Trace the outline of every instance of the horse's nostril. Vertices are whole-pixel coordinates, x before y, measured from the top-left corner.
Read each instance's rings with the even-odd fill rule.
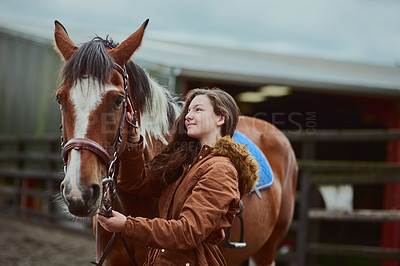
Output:
[[[99,198],[100,194],[100,186],[97,184],[93,184],[92,187],[93,192],[92,199],[97,200]]]
[[[63,181],[60,185],[60,193],[64,201],[67,205],[69,205],[69,201],[67,199],[66,195],[68,192],[67,190],[68,186],[65,186],[65,185]]]
[[[82,196],[83,200],[90,206],[95,204],[99,197],[100,193],[100,186],[97,184],[93,184],[91,187],[86,190],[85,191]]]

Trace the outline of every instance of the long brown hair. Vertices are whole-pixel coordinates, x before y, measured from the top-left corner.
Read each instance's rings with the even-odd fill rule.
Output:
[[[225,122],[221,128],[221,136],[225,136],[228,135],[232,137],[239,121],[239,109],[233,97],[226,92],[218,88],[214,88],[210,89],[206,88],[199,88],[192,90],[187,94],[183,108],[181,113],[174,125],[172,141],[167,146],[159,155],[155,157],[151,163],[153,171],[157,175],[167,184],[169,184],[178,178],[183,172],[183,165],[187,165],[192,163],[202,147],[200,143],[197,139],[192,138],[187,135],[187,130],[185,124],[185,118],[188,112],[188,108],[193,99],[199,95],[207,95],[213,106],[214,111],[216,115],[223,115],[225,118]]]

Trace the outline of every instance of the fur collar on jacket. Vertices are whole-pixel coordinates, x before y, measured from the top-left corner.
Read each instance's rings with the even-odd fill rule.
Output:
[[[242,144],[235,142],[230,136],[226,136],[217,140],[213,146],[213,150],[216,154],[228,157],[235,166],[239,176],[239,188],[241,196],[249,194],[254,187],[258,180],[258,164],[254,157],[250,155],[248,150],[246,146]]]

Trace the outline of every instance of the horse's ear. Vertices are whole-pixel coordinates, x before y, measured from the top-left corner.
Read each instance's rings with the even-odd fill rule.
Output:
[[[149,19],[147,19],[138,30],[131,35],[124,41],[114,49],[109,52],[110,56],[114,59],[116,63],[122,66],[129,61],[134,52],[138,49],[141,44],[144,34],[144,32],[146,28],[149,21]]]
[[[56,50],[58,50],[58,51],[64,60],[67,61],[78,49],[78,48],[72,41],[69,37],[67,32],[63,25],[59,22],[56,19],[55,24],[55,31],[54,33]]]

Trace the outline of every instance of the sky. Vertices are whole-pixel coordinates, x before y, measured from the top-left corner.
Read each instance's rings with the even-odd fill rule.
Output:
[[[74,29],[82,29],[92,33],[85,41],[97,34],[101,33],[131,35],[148,17],[150,21],[146,31],[146,36],[189,43],[197,43],[250,50],[256,50],[274,53],[312,57],[380,65],[400,66],[400,0],[394,0],[224,0],[140,0],[115,0],[109,1],[93,0],[0,0],[0,26],[5,23],[21,23],[49,29],[49,37],[53,35],[54,20],[59,20],[68,30],[71,36]]]

